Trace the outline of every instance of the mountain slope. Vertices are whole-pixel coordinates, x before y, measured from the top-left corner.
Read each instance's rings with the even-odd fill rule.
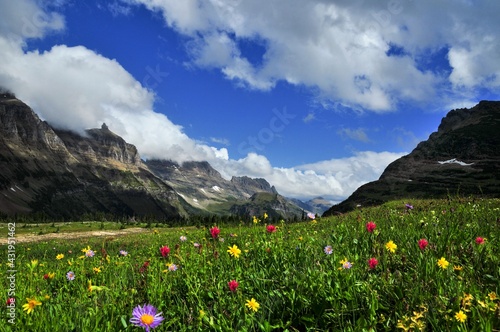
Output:
[[[88,138],[67,131],[55,130],[42,120],[25,104],[9,94],[0,94],[0,164],[2,171],[0,177],[0,210],[4,215],[25,214],[43,215],[50,218],[63,219],[78,218],[85,214],[109,214],[115,217],[144,216],[152,216],[159,219],[187,217],[187,210],[191,208],[176,194],[174,190],[152,174],[141,164],[140,157],[134,146],[126,143],[118,136],[112,133],[105,127],[88,131]]]
[[[389,165],[384,171],[379,180],[365,184],[356,190],[349,198],[325,212],[324,216],[346,212],[360,205],[364,206],[377,205],[393,199],[416,198],[432,198],[445,197],[449,195],[478,195],[492,197],[500,197],[500,101],[482,101],[472,109],[461,109],[450,111],[442,120],[437,132],[431,134],[428,140],[420,143],[409,155],[400,158]]]

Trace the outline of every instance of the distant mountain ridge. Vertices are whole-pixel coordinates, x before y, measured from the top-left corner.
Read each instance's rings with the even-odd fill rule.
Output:
[[[474,195],[486,197],[500,197],[500,101],[482,101],[471,109],[459,109],[450,111],[442,120],[437,131],[430,135],[428,140],[420,143],[411,153],[398,159],[387,166],[379,180],[368,183],[360,187],[347,199],[339,204],[333,206],[325,212],[324,216],[350,211],[358,206],[368,206],[381,204],[389,200],[411,198],[429,198],[446,197],[450,195]]]
[[[208,213],[229,214],[246,213],[250,211],[233,207],[252,203],[251,198],[260,193],[272,194],[277,202],[270,204],[268,199],[264,205],[271,210],[273,205],[283,212],[264,211],[271,215],[287,217],[300,214],[301,210],[280,196],[275,189],[265,179],[252,179],[248,177],[234,177],[229,181],[225,179],[207,162],[186,162],[181,165],[171,161],[159,160],[143,161],[136,147],[111,131],[104,123],[100,129],[89,129],[84,136],[65,130],[55,129],[41,119],[27,106],[12,94],[0,91],[0,166],[2,170],[0,177],[0,215],[26,214],[59,219],[77,219],[87,215],[107,215],[111,218],[128,217],[149,217],[161,220],[187,218],[191,215]]]

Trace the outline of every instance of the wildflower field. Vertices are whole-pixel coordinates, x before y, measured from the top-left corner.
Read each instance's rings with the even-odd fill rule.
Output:
[[[180,228],[159,225],[147,232],[112,238],[65,239],[15,245],[15,296],[9,297],[7,290],[12,288],[11,280],[2,277],[4,308],[0,324],[0,331],[328,331],[500,331],[500,200],[458,198],[451,200],[394,201],[376,208],[362,208],[340,216],[310,219],[293,224],[260,216],[232,223]],[[1,267],[4,271],[11,270],[7,246],[2,246]]]

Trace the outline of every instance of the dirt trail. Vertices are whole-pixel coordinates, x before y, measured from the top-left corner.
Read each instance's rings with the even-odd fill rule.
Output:
[[[70,240],[78,238],[97,237],[103,237],[118,236],[130,234],[141,233],[151,231],[150,229],[140,228],[130,228],[121,230],[99,231],[93,231],[71,232],[50,233],[41,235],[28,234],[16,235],[15,237],[16,243],[28,243],[33,242],[46,241],[54,239],[63,239]],[[4,238],[0,238],[0,245],[5,245],[9,242],[7,237],[2,237]]]

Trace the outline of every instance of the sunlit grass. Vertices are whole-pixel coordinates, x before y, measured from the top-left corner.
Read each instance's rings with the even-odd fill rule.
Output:
[[[139,305],[151,304],[161,312],[164,319],[154,331],[266,331],[277,330],[300,331],[404,331],[432,330],[437,331],[492,331],[500,327],[500,221],[500,200],[457,199],[449,201],[434,201],[391,202],[376,208],[361,209],[345,215],[292,224],[257,216],[260,222],[228,225],[209,225],[205,228],[153,228],[144,233],[123,236],[54,241],[16,245],[16,325],[24,327],[26,331],[45,331],[49,325],[51,331],[138,331],[142,329],[131,324],[132,310]],[[39,301],[29,314],[22,307],[28,299]],[[6,253],[0,258],[1,268],[8,270]],[[209,232],[212,226],[218,226],[220,233]],[[74,281],[67,278],[68,271],[74,272]],[[8,289],[5,277],[2,281],[2,289]],[[90,248],[95,255],[87,255]],[[404,204],[411,203],[413,210]]]

